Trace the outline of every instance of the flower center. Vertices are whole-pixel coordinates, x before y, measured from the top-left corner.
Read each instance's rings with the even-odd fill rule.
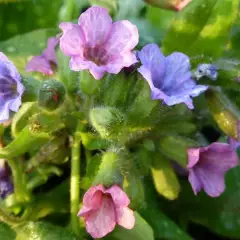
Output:
[[[107,61],[108,61],[108,57],[107,52],[106,50],[100,47],[96,47],[90,48],[92,47],[88,47],[84,49],[83,55],[85,59],[93,62],[97,65],[99,66],[106,65]]]
[[[12,98],[12,97],[17,95],[17,84],[11,80],[12,79],[6,78],[5,77],[0,79],[0,97],[3,97],[5,99]]]

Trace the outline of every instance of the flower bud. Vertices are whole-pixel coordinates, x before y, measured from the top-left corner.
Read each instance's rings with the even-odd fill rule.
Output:
[[[50,111],[52,111],[56,109],[64,102],[66,91],[64,85],[60,82],[56,80],[45,80],[47,81],[43,81],[40,87],[38,97],[38,105]]]
[[[108,107],[105,108],[101,107],[103,108],[93,108],[90,112],[90,120],[93,126],[101,136],[102,138],[109,139],[118,138],[119,134],[119,130],[122,125],[124,118],[123,114],[117,109],[116,108]]]
[[[224,93],[219,90],[213,89],[206,91],[206,97],[208,105],[212,114],[220,129],[227,135],[232,137],[236,139],[238,138],[238,121],[240,118],[240,116],[236,107],[224,94]]]
[[[177,11],[181,11],[185,6],[189,4],[192,0],[146,0],[144,1],[154,6],[161,8],[173,10]]]

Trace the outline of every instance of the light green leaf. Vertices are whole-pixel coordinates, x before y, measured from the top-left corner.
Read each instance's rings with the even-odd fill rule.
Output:
[[[165,38],[163,44],[163,51],[167,54],[177,51],[183,52],[191,56],[202,55],[209,56],[215,58],[220,57],[224,49],[224,46],[227,42],[230,33],[231,27],[237,15],[239,0],[201,0],[199,1],[194,1],[178,15],[172,23],[168,33]]]
[[[179,194],[180,189],[180,185],[178,181],[177,177],[170,163],[167,159],[162,156],[158,154],[154,154],[154,161],[152,169],[152,174],[155,186],[157,192],[165,197],[170,200],[173,200],[177,198]]]
[[[0,223],[0,233],[1,239],[6,240],[15,240],[15,233],[9,226],[4,223]]]

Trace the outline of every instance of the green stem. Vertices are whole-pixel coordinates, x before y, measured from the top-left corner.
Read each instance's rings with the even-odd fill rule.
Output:
[[[77,216],[78,211],[79,209],[80,197],[80,137],[76,130],[76,132],[74,136],[71,153],[71,172],[70,189],[71,217],[71,226],[74,233],[78,236],[80,235],[79,220]]]
[[[23,220],[13,217],[12,217],[7,214],[0,208],[0,223],[1,221],[6,223],[11,226],[17,225],[23,222],[21,221]]]
[[[29,202],[31,198],[29,191],[27,189],[26,181],[26,177],[24,171],[24,170],[22,167],[21,162],[16,162],[16,160],[14,159],[7,159],[7,161],[11,169],[13,178],[14,190],[15,195],[18,202]]]

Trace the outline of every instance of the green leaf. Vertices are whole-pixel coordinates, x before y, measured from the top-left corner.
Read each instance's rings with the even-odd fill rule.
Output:
[[[0,233],[1,239],[6,240],[15,240],[15,233],[9,226],[4,223],[0,223]]]
[[[17,235],[16,240],[36,239],[41,240],[56,240],[54,239],[63,240],[77,240],[77,237],[72,233],[68,231],[68,230],[61,227],[55,226],[49,223],[45,222],[27,222],[29,223],[25,224],[17,229]]]
[[[180,185],[177,177],[169,161],[162,156],[158,154],[154,154],[154,161],[152,169],[152,174],[155,187],[158,193],[170,200],[173,200],[177,198],[179,194],[180,189]]]
[[[161,211],[159,204],[159,199],[156,194],[152,185],[152,182],[149,182],[145,181],[146,204],[145,208],[140,209],[140,213],[145,219],[152,227],[154,231],[155,238],[158,239],[164,239],[185,240],[191,240],[192,238],[186,233],[176,224],[167,216]],[[173,205],[175,202],[174,200]]]
[[[108,239],[121,240],[125,239],[137,240],[154,240],[154,236],[153,231],[151,227],[141,216],[138,212],[134,212],[135,218],[135,225],[133,229],[132,230],[128,230],[124,228],[118,227],[115,230],[110,236],[105,239]]]
[[[36,55],[41,55],[42,50],[46,47],[48,38],[51,37],[55,36],[57,32],[55,29],[40,29],[42,30],[37,30],[21,35],[16,36],[8,40],[1,42],[0,43],[0,48],[2,52],[8,56],[11,61],[15,64],[20,73],[24,73],[25,71],[25,67],[27,63],[31,56]]]
[[[191,147],[197,147],[198,145],[199,144],[191,139],[178,136],[170,135],[168,136],[163,136],[159,142],[159,148],[158,148],[160,152],[170,159],[173,160],[177,161],[181,166],[186,167],[187,163],[187,149]]]
[[[163,44],[163,50],[167,55],[175,51],[181,51],[191,56],[202,55],[209,56],[215,58],[220,57],[227,42],[230,33],[231,27],[237,15],[239,0],[226,1],[218,0],[202,0],[200,1],[195,1],[181,12],[172,23],[168,33],[165,38]]]
[[[83,146],[87,149],[90,150],[106,149],[111,144],[106,140],[101,138],[97,135],[94,134],[90,132],[82,132],[80,133],[79,133],[81,137]]]

